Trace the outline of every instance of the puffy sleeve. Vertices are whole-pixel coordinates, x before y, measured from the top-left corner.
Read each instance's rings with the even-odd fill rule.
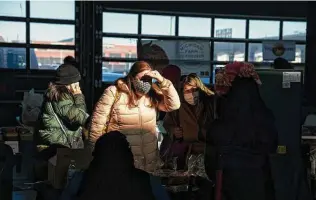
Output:
[[[116,86],[109,86],[104,92],[99,100],[96,105],[92,116],[90,130],[88,139],[89,141],[89,145],[93,147],[95,143],[99,137],[103,134],[102,132],[107,122],[108,116],[110,113],[111,108],[114,103],[117,90]]]
[[[82,126],[84,126],[87,121],[89,117],[89,114],[87,113],[84,95],[82,94],[76,94],[78,95],[74,95],[73,100],[70,96],[66,96],[62,101],[52,103],[52,107],[53,106],[56,113],[64,120],[71,124],[76,124]]]
[[[169,79],[164,79],[164,81],[160,84],[159,85],[163,95],[163,100],[158,104],[158,108],[160,111],[169,112],[179,109],[181,104],[180,101],[180,99],[178,93]]]

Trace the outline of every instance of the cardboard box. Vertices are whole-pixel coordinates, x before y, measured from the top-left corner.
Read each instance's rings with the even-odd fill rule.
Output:
[[[71,160],[74,160],[76,164],[76,168],[80,170],[84,170],[88,168],[90,163],[92,159],[91,151],[90,151],[86,149],[76,149],[61,148],[57,149],[57,154],[49,160],[48,165],[48,179],[52,186],[57,189],[61,189],[65,186],[68,168]]]

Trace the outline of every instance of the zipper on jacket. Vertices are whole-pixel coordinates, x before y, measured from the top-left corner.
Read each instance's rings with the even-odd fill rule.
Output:
[[[142,119],[140,105],[138,105],[139,114],[140,126],[140,132],[141,146],[140,146],[143,159],[143,163],[141,163],[145,166],[143,166],[145,171],[146,167],[146,163],[147,163],[143,147],[143,134],[142,123]]]

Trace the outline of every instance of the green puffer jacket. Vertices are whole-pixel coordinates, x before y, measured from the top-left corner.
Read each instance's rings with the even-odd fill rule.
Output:
[[[70,148],[74,148],[74,142],[83,144],[82,139],[82,128],[86,123],[89,117],[86,107],[84,95],[80,94],[75,95],[67,94],[59,101],[54,101],[50,102],[46,95],[42,106],[42,110],[39,119],[38,134],[36,139],[38,148],[42,149],[53,144],[59,144]]]

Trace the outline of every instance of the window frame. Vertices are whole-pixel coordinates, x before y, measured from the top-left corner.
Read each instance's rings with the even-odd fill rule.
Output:
[[[305,18],[273,17],[269,16],[256,16],[234,15],[206,14],[187,13],[181,12],[176,12],[154,11],[128,9],[112,8],[107,7],[102,4],[102,12],[108,12],[127,13],[138,14],[138,33],[136,34],[107,33],[102,32],[102,38],[107,37],[118,38],[122,37],[127,38],[137,38],[138,41],[144,39],[179,40],[191,40],[204,41],[209,42],[211,46],[210,53],[210,59],[211,57],[210,66],[210,83],[212,83],[214,66],[217,65],[224,65],[230,62],[214,61],[214,42],[232,42],[245,43],[245,61],[249,63],[249,43],[262,43],[265,39],[249,39],[249,31],[250,27],[249,24],[250,20],[277,21],[280,23],[279,30],[279,39],[282,40],[283,38],[283,22],[305,22],[308,20]],[[142,14],[156,15],[171,16],[175,16],[175,36],[158,35],[154,35],[142,34]],[[179,36],[179,17],[192,17],[211,18],[211,33],[210,37]],[[245,38],[219,38],[215,37],[215,18],[226,19],[231,19],[246,20],[246,27],[245,25],[246,33]],[[138,60],[137,58],[132,59],[122,58],[118,58],[114,59],[102,57],[102,61],[111,61],[130,62],[134,62]],[[299,40],[295,41],[296,45],[306,45],[306,41]],[[306,63],[295,63],[295,66],[304,66]],[[268,62],[250,62],[255,64],[264,63],[270,63]]]
[[[77,46],[76,38],[77,30],[78,23],[75,23],[79,20],[78,17],[78,13],[80,9],[78,9],[79,5],[75,0],[74,5],[75,16],[74,20],[64,19],[58,19],[36,18],[30,18],[30,1],[25,0],[25,13],[26,11],[25,17],[7,16],[0,16],[0,21],[24,22],[26,29],[26,34],[25,43],[8,43],[0,42],[0,48],[5,47],[25,48],[26,52],[26,67],[22,69],[14,69],[0,68],[0,71],[18,71],[32,73],[38,73],[35,71],[56,71],[52,70],[31,69],[31,64],[30,59],[31,52],[30,54],[31,49],[42,49],[73,50],[75,53],[75,55],[78,54],[76,46]],[[74,25],[74,30],[75,35],[73,35],[74,45],[70,45],[48,44],[35,44],[31,43],[30,38],[30,24],[35,22],[36,23],[54,24],[67,25]]]

